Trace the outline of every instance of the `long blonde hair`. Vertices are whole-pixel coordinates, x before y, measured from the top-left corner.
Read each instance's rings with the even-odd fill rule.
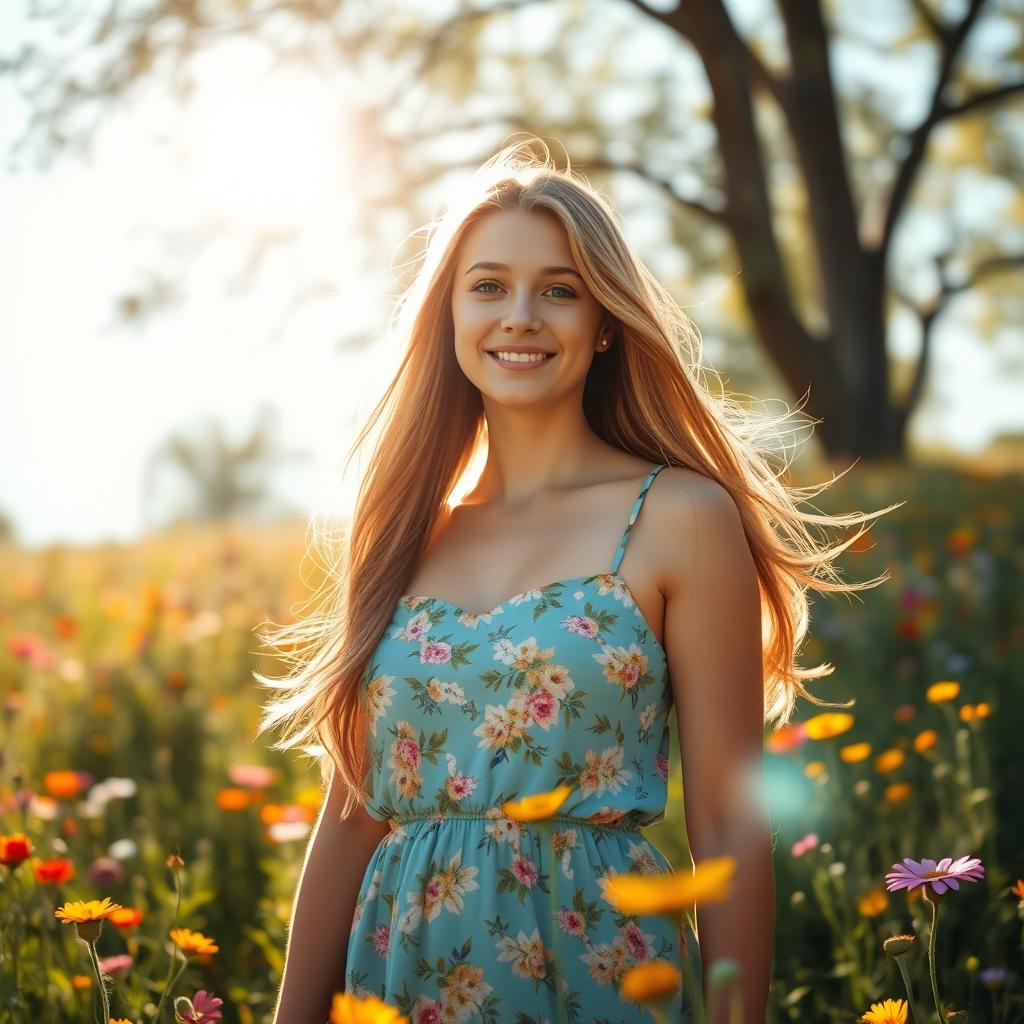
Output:
[[[548,212],[563,224],[575,264],[613,325],[611,348],[590,369],[582,400],[589,425],[606,443],[650,461],[685,467],[711,477],[728,490],[739,510],[758,573],[762,605],[765,721],[786,724],[800,695],[818,706],[848,706],[818,700],[802,683],[832,673],[832,664],[802,669],[793,662],[810,623],[806,590],[851,591],[879,585],[889,574],[858,584],[845,583],[831,562],[866,531],[866,525],[844,542],[831,545],[815,540],[807,524],[840,527],[864,523],[899,505],[868,514],[827,515],[802,512],[796,505],[837,480],[799,489],[779,479],[789,466],[772,467],[779,426],[792,412],[773,418],[757,414],[706,383],[699,334],[688,317],[628,246],[606,201],[575,170],[557,168],[542,142],[543,158],[534,154],[529,141],[507,146],[485,163],[429,230],[420,268],[398,304],[395,323],[404,346],[397,372],[350,449],[346,464],[378,423],[382,427],[360,485],[350,528],[325,561],[331,569],[311,600],[317,608],[300,621],[278,626],[260,635],[290,667],[279,679],[253,673],[260,684],[281,694],[264,706],[259,733],[285,722],[286,730],[273,749],[298,747],[319,758],[325,783],[333,763],[347,787],[341,818],[368,798],[363,788],[365,725],[362,684],[373,654],[452,493],[483,441],[485,426],[481,396],[456,364],[450,297],[460,240],[475,221],[493,211],[518,207]]]

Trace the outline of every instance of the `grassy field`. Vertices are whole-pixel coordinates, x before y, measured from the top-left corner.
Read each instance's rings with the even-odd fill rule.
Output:
[[[276,675],[276,665],[260,656],[256,625],[291,618],[316,576],[300,523],[264,528],[235,524],[178,530],[129,545],[0,551],[0,686],[4,726],[0,775],[0,920],[0,1019],[19,1023],[91,1022],[101,1005],[88,946],[54,912],[69,901],[110,898],[125,909],[104,923],[95,944],[98,962],[112,982],[110,1016],[135,1021],[174,1020],[173,998],[203,990],[221,998],[224,1022],[268,1022],[282,967],[290,902],[320,795],[316,771],[296,757],[273,754],[255,734],[263,693],[250,677],[254,667]],[[1024,520],[1019,479],[896,468],[854,471],[816,502],[828,511],[872,510],[905,498],[909,504],[882,519],[840,565],[852,581],[891,571],[891,581],[855,596],[815,597],[803,664],[833,663],[837,670],[812,691],[829,700],[856,699],[846,718],[815,719],[821,709],[801,704],[792,726],[766,736],[766,768],[776,833],[777,939],[770,1021],[856,1021],[872,1002],[907,996],[900,965],[881,945],[889,935],[917,936],[902,962],[914,991],[917,1024],[936,1022],[927,952],[933,908],[920,889],[888,892],[885,876],[902,858],[980,857],[985,875],[938,898],[934,980],[946,1008],[968,1009],[971,1023],[1023,1021],[1024,884],[1024,826],[1019,729],[1024,717]],[[688,867],[680,783],[673,783],[667,817],[648,834],[677,868]]]

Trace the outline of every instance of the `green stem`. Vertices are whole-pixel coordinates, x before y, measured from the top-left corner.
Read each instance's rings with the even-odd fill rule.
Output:
[[[896,959],[907,993],[908,999],[908,1004],[910,1008],[912,1020],[917,1024],[917,1015],[914,1001],[912,985],[908,970],[904,960],[904,956],[900,955]]]
[[[110,1008],[104,978],[99,966],[98,958],[95,947],[95,940],[87,942],[90,955],[90,960],[92,964],[96,977],[101,999],[102,1011],[102,1019],[101,1024],[109,1024],[110,1018]]]
[[[936,943],[938,906],[929,891],[925,882],[923,897],[931,905],[931,924],[928,949],[929,971],[935,1007],[941,1024],[948,1024],[938,992],[935,958],[935,949]]]
[[[177,956],[177,948],[172,939],[172,951],[164,986],[160,1001],[158,1005],[154,1020],[159,1022],[164,1004],[173,982],[171,976]],[[175,867],[173,871],[176,893],[176,903],[172,929],[177,928],[180,909],[181,893],[179,874],[179,868]],[[178,975],[174,977],[173,981],[176,982],[181,973],[183,967],[178,970]],[[182,964],[187,966],[187,959],[182,955]]]
[[[689,956],[680,956],[680,964],[688,991],[690,993],[695,1015],[693,1024],[708,1024],[705,1012],[703,984],[703,980],[696,977],[689,961]],[[685,923],[682,919],[686,912],[681,910],[674,918],[680,927],[685,927]]]

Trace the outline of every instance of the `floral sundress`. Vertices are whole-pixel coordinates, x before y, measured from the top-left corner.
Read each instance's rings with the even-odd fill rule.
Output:
[[[618,873],[671,871],[668,861],[640,829],[665,817],[672,700],[665,654],[617,569],[644,499],[662,463],[643,482],[609,571],[558,581],[509,598],[484,614],[472,614],[438,597],[403,595],[363,679],[371,753],[368,812],[392,826],[368,862],[355,907],[345,967],[346,990],[374,995],[398,1007],[415,1024],[468,1021],[489,1024],[634,1024],[653,1020],[649,1010],[620,996],[619,983],[627,968],[653,959],[688,963],[695,979],[702,977],[700,950],[689,918],[620,914],[605,895],[606,879]],[[502,803],[567,785],[573,792],[551,819],[519,822],[502,813]],[[693,1024],[693,1008],[684,984],[662,1013],[673,1024]]]

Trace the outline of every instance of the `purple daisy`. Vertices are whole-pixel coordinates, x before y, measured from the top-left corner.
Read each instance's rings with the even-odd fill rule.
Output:
[[[949,889],[959,891],[959,881],[976,881],[984,876],[984,868],[979,858],[964,856],[955,860],[947,857],[937,862],[928,858],[918,862],[910,858],[904,858],[903,862],[892,865],[893,870],[886,874],[886,886],[889,891],[904,889],[910,890],[919,885],[931,885],[934,893],[943,894]]]

